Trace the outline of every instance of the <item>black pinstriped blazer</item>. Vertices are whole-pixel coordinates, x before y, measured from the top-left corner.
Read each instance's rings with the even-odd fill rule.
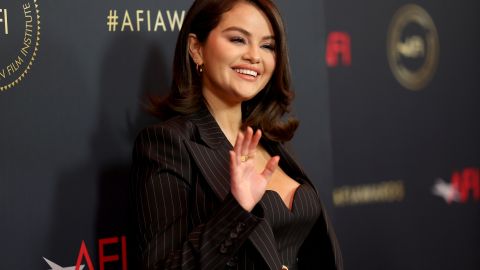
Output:
[[[235,255],[246,241],[250,241],[248,246],[257,250],[263,261],[258,265],[265,265],[265,269],[278,270],[283,267],[276,250],[274,235],[268,223],[262,218],[263,210],[259,205],[250,213],[245,211],[230,194],[229,159],[228,151],[232,148],[209,111],[205,108],[198,113],[187,116],[178,116],[158,125],[144,129],[138,136],[134,146],[131,189],[136,225],[136,247],[142,269],[216,269],[235,268]],[[336,238],[326,214],[324,210],[299,251],[298,262],[299,269],[343,269],[342,259]],[[281,144],[262,140],[262,144],[270,154],[280,156],[280,166],[288,175],[300,177],[309,181],[307,177]]]

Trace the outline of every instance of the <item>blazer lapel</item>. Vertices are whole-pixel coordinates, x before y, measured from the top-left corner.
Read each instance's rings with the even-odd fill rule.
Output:
[[[188,117],[196,127],[198,133],[196,134],[199,138],[186,142],[186,147],[190,152],[201,173],[214,192],[221,201],[225,198],[230,191],[230,182],[229,159],[228,150],[233,149],[213,117],[209,112],[207,108],[204,108],[199,112]]]
[[[267,264],[271,270],[278,270],[282,268],[281,260],[278,253],[276,241],[271,227],[264,218],[254,229],[249,236],[249,239],[264,259]],[[263,205],[260,206],[263,207]]]

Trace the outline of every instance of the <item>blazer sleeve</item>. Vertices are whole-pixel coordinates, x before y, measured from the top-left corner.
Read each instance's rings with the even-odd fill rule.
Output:
[[[261,219],[253,214],[246,211],[241,207],[231,194],[227,196],[221,205],[205,223],[193,227],[190,216],[192,209],[188,207],[193,198],[192,178],[199,173],[193,166],[192,161],[184,144],[185,139],[176,129],[160,126],[156,126],[145,129],[139,133],[134,146],[131,176],[131,187],[136,236],[140,265],[141,269],[223,269],[227,265],[231,264],[235,253]]]

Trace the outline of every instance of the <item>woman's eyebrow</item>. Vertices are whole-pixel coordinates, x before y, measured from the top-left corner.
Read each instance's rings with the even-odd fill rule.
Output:
[[[231,26],[223,30],[222,32],[235,31],[241,32],[242,33],[247,36],[252,36],[252,34],[246,30],[240,27],[235,26]],[[270,35],[262,37],[262,40],[273,39],[274,39],[274,35]]]

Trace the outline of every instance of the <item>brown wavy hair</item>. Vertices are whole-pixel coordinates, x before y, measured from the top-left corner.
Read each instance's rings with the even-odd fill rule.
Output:
[[[202,95],[202,84],[200,75],[196,70],[196,65],[189,55],[188,46],[188,38],[190,33],[195,34],[201,43],[205,42],[211,30],[215,28],[219,23],[223,14],[231,9],[237,2],[244,1],[252,4],[259,8],[268,18],[273,28],[275,40],[276,66],[271,78],[265,87],[252,99],[242,103],[242,113],[243,123],[242,128],[248,126],[261,129],[265,137],[270,140],[282,142],[290,140],[298,126],[299,121],[292,117],[283,117],[289,113],[294,94],[290,85],[291,77],[287,49],[285,29],[283,21],[277,8],[271,0],[196,0],[189,10],[185,18],[177,40],[173,66],[173,78],[170,92],[166,97],[150,96],[148,110],[153,114],[164,119],[180,114],[184,115],[194,113],[200,110],[206,103]]]

